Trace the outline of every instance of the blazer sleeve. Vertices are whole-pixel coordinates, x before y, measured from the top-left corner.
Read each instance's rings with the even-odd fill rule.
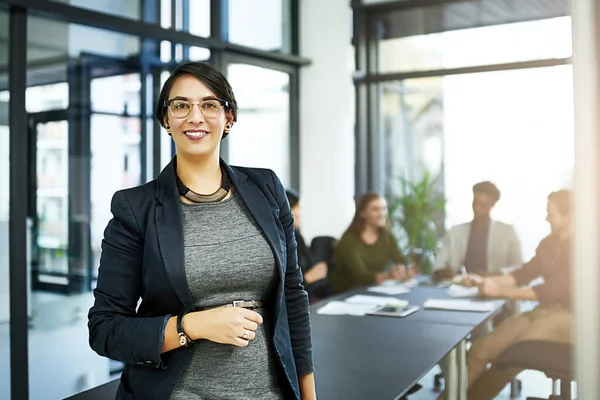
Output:
[[[136,317],[136,308],[142,292],[142,271],[143,239],[129,203],[124,193],[120,191],[114,194],[111,204],[112,218],[105,229],[96,290],[94,292],[95,302],[88,315],[89,340],[91,348],[102,356],[127,363],[134,363],[156,368],[164,367],[161,356],[164,327],[167,320],[166,316],[152,317]]]
[[[279,219],[284,229],[286,241],[287,261],[284,286],[292,350],[298,375],[303,376],[309,374],[314,371],[312,352],[311,331],[308,296],[302,285],[303,277],[297,262],[297,245],[295,237],[293,216],[282,184],[277,176],[272,172],[273,183],[276,190],[276,198],[279,208]]]

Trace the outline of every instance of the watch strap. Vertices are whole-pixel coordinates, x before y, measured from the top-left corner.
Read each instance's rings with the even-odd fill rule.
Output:
[[[181,312],[177,317],[177,331],[179,338],[179,342],[181,346],[187,347],[195,342],[190,339],[190,338],[185,332],[183,325],[183,317],[188,313],[186,312]]]

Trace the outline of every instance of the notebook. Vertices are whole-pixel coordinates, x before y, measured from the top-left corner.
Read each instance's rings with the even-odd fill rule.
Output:
[[[425,309],[451,310],[456,311],[486,312],[494,311],[495,307],[495,301],[480,301],[461,299],[428,299],[424,304]]]

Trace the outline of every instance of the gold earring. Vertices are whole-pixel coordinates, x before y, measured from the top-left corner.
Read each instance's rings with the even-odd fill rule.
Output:
[[[170,128],[170,125],[166,124],[168,125],[165,125],[165,129],[166,129],[168,135],[171,136],[172,136],[172,132]]]
[[[231,124],[227,124],[226,127],[225,131],[223,132],[228,133],[229,133],[230,130],[232,126]]]

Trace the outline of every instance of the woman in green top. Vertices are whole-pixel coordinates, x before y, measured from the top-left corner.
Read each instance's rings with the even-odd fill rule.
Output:
[[[333,288],[338,294],[358,287],[379,284],[385,280],[403,280],[411,278],[415,275],[414,268],[405,268],[406,260],[399,248],[396,240],[390,231],[386,200],[376,193],[366,193],[357,202],[355,214],[350,225],[336,246],[333,271],[331,271],[330,281]]]

